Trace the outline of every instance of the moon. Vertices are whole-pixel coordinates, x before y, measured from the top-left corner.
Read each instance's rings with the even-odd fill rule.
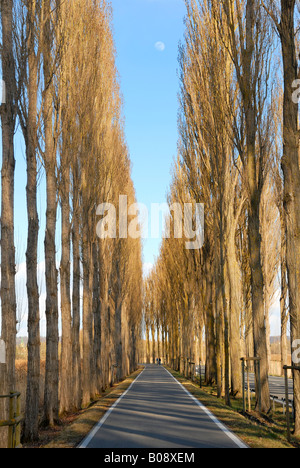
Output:
[[[164,51],[166,46],[165,45],[163,42],[159,41],[155,43],[155,46],[156,50],[160,51],[158,52],[162,52]]]

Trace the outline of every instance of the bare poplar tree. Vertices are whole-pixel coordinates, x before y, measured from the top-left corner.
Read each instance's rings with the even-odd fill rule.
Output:
[[[14,223],[14,176],[15,170],[14,137],[16,118],[16,99],[17,87],[15,75],[15,60],[13,50],[13,9],[14,3],[10,0],[1,0],[2,49],[1,57],[2,69],[2,86],[5,86],[5,102],[1,103],[2,142],[1,199],[1,310],[1,337],[5,344],[6,363],[0,366],[0,392],[5,394],[9,391],[13,391],[15,386],[16,318],[15,266]]]
[[[26,40],[25,44],[18,43],[17,51],[25,51],[24,54],[19,54],[18,67],[20,73],[24,73],[24,85],[23,90],[18,108],[20,121],[26,146],[27,182],[26,190],[27,196],[28,230],[26,260],[28,309],[28,360],[25,418],[23,440],[32,441],[38,439],[39,416],[40,372],[40,336],[39,323],[40,319],[39,306],[39,294],[37,274],[38,256],[37,250],[38,246],[39,222],[37,207],[37,185],[38,165],[37,161],[38,135],[39,130],[38,121],[39,112],[38,107],[38,90],[39,84],[38,80],[40,63],[40,52],[41,44],[38,29],[41,11],[41,3],[35,0],[28,0],[19,14],[19,21],[24,23],[24,36]]]
[[[244,116],[246,149],[244,154],[240,154],[243,166],[244,180],[248,202],[248,223],[249,253],[251,272],[251,283],[254,349],[255,355],[261,359],[262,405],[262,410],[267,413],[270,408],[270,399],[268,377],[267,347],[264,310],[264,285],[261,256],[260,211],[260,203],[265,174],[264,173],[265,163],[262,152],[257,151],[257,140],[259,123],[263,116],[265,97],[263,96],[264,90],[261,86],[261,82],[266,82],[268,78],[268,65],[270,58],[270,41],[269,26],[265,16],[259,6],[259,2],[242,0],[223,0],[222,5],[224,17],[219,22],[221,29],[225,24],[227,29],[225,33],[229,38],[230,52],[235,69],[241,97],[241,105]],[[258,388],[258,376],[256,372],[256,388]],[[216,12],[217,18],[219,13],[216,4]]]
[[[46,320],[47,324],[46,335],[46,367],[44,401],[44,410],[43,423],[49,425],[54,425],[59,417],[58,391],[59,375],[58,341],[59,341],[58,322],[58,274],[56,264],[56,246],[55,242],[56,230],[57,206],[57,184],[56,171],[57,165],[56,156],[57,142],[54,138],[54,110],[53,105],[54,101],[53,84],[54,69],[56,64],[53,55],[53,45],[57,14],[58,14],[57,8],[53,9],[53,3],[49,0],[44,0],[42,12],[42,23],[43,27],[42,34],[43,76],[44,77],[43,92],[43,104],[44,148],[42,157],[44,162],[46,177],[46,194],[47,200],[46,223],[46,228],[44,244],[45,252],[46,304]],[[54,5],[58,7],[58,2]]]
[[[286,257],[289,297],[291,332],[291,341],[298,340],[300,336],[300,236],[300,179],[299,156],[299,117],[298,113],[299,107],[298,99],[294,95],[299,75],[299,70],[297,57],[295,16],[296,12],[296,0],[280,0],[280,6],[266,1],[261,2],[272,19],[280,36],[282,52],[284,89],[283,104],[283,153],[281,164],[284,177],[283,202],[286,222]],[[294,372],[295,435],[300,435],[300,372]]]

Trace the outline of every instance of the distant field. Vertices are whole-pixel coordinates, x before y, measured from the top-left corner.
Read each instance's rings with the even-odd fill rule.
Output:
[[[25,407],[25,401],[27,382],[27,359],[20,359],[16,361],[16,390],[21,392],[21,412],[24,413]],[[39,395],[40,403],[42,407],[44,388],[45,366],[45,360],[42,360],[41,363],[40,389],[40,397]]]

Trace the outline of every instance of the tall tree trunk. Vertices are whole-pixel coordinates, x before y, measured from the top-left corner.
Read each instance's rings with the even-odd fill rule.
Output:
[[[266,284],[264,295],[265,309],[265,322],[266,334],[267,352],[268,368],[270,368],[271,356],[271,335],[270,314],[270,293],[269,288]]]
[[[83,366],[82,370],[83,386],[83,407],[87,406],[90,404],[92,396],[91,353],[93,338],[93,325],[91,305],[90,275],[93,273],[90,270],[90,245],[88,241],[88,231],[87,222],[86,220],[83,229],[82,253],[83,273],[83,345]]]
[[[152,346],[152,363],[155,364],[156,357],[155,342],[155,329],[153,321],[151,324],[151,330]]]
[[[122,307],[123,309],[122,299],[119,293],[115,303],[115,325],[114,329],[115,335],[115,344],[114,342],[116,361],[116,377],[117,381],[120,381],[122,377],[123,358],[123,354],[122,331]]]
[[[70,180],[70,170],[66,161],[66,167],[62,166],[62,183],[61,206],[61,214],[62,230],[61,234],[62,246],[62,251],[60,271],[61,308],[62,335],[61,348],[60,371],[60,412],[67,412],[71,410],[73,405],[73,381],[72,374],[73,370],[72,361],[72,333],[71,310],[71,292],[70,288],[71,282],[71,273],[70,269],[71,261],[71,241],[70,236],[71,232],[70,219],[70,206],[69,202]],[[66,150],[63,148],[62,161]]]
[[[6,364],[0,364],[0,394],[7,394],[7,392],[15,390],[15,364],[16,342],[16,318],[15,265],[14,226],[14,177],[15,169],[14,146],[15,114],[15,94],[16,90],[15,75],[15,67],[13,51],[13,33],[12,29],[13,13],[13,2],[10,0],[1,0],[1,7],[2,39],[2,74],[6,90],[6,103],[1,104],[2,142],[2,157],[1,190],[2,197],[1,204],[1,306],[2,310],[1,319],[1,333],[2,339],[5,343],[6,355]],[[0,414],[0,417],[5,416]]]
[[[28,360],[27,383],[25,415],[24,430],[24,440],[30,442],[38,439],[39,415],[40,373],[40,332],[39,293],[37,277],[37,252],[38,244],[39,222],[37,208],[37,161],[36,157],[37,143],[37,127],[36,123],[37,107],[37,94],[38,90],[37,75],[37,57],[34,50],[35,42],[35,26],[36,8],[35,1],[30,1],[28,8],[27,28],[29,32],[28,45],[28,67],[29,71],[28,84],[28,114],[25,133],[27,172],[27,185],[26,189],[27,199],[28,227],[28,233],[26,259],[27,283],[28,311]]]
[[[281,293],[280,300],[281,322],[281,360],[282,376],[284,373],[283,366],[288,364],[288,357],[287,334],[287,330],[288,320],[289,314],[287,304],[288,289],[287,280],[286,255],[286,231],[285,214],[281,208],[280,212],[281,222],[281,248],[280,252],[281,274]]]
[[[213,289],[215,290],[214,295],[215,312],[216,332],[216,348],[215,346],[216,360],[217,394],[218,398],[224,395],[224,355],[224,315],[223,306],[222,287],[220,279],[220,275],[219,266],[215,265],[215,281]]]
[[[97,278],[98,273],[97,268],[97,263],[94,258],[94,241],[91,241],[91,226],[95,225],[95,220],[94,223],[90,219],[89,234],[89,287],[89,306],[91,321],[91,326],[90,324],[91,332],[90,355],[91,382],[91,399],[94,399],[97,392],[97,383],[98,381],[96,373],[96,365],[95,344],[95,332],[97,329],[97,324],[95,328],[94,320],[95,320],[97,313],[97,297],[95,297],[95,283],[98,281]]]
[[[58,349],[59,336],[58,325],[58,294],[57,290],[58,282],[56,263],[56,248],[55,243],[56,221],[56,180],[54,162],[46,168],[47,200],[46,229],[45,240],[45,259],[46,281],[46,290],[47,294],[46,301],[46,322],[47,326],[46,335],[46,361],[45,384],[44,407],[44,424],[52,426],[58,419],[59,408],[58,399],[59,370]]]
[[[270,398],[268,378],[268,359],[265,322],[264,309],[264,288],[261,261],[261,238],[259,230],[259,201],[255,192],[251,191],[252,197],[250,204],[251,208],[249,211],[249,240],[250,256],[251,278],[252,302],[252,319],[253,331],[254,351],[255,357],[260,357],[260,365],[261,399],[262,411],[266,413],[270,410]],[[259,381],[258,372],[256,372],[256,389],[258,395]]]
[[[122,282],[120,274],[120,257],[121,253],[119,249],[118,254],[119,258],[115,260],[115,278],[114,305],[115,312],[114,317],[114,327],[113,346],[115,353],[115,361],[113,364],[117,366],[116,369],[116,377],[117,381],[121,380],[122,375],[124,344],[122,341],[122,316],[123,312],[122,287]],[[118,247],[121,248],[120,244]]]
[[[254,95],[256,91],[254,87],[255,83],[253,75],[252,62],[254,58],[255,46],[254,40],[255,10],[259,6],[252,0],[247,0],[246,9],[246,48],[243,59],[244,64],[242,90],[246,129],[246,139],[247,151],[245,169],[246,173],[249,202],[248,227],[249,248],[250,258],[252,302],[253,328],[254,351],[256,356],[261,359],[260,367],[261,373],[260,379],[261,385],[261,406],[263,412],[268,412],[270,408],[270,398],[268,378],[268,367],[266,333],[265,325],[264,306],[264,285],[261,258],[260,210],[261,194],[261,187],[259,182],[257,182],[256,149],[257,118],[256,113]],[[256,371],[256,389],[258,395],[258,379],[259,377]]]
[[[295,0],[281,0],[281,22],[279,26],[282,48],[284,75],[283,131],[283,147],[282,168],[284,176],[284,206],[286,217],[287,240],[286,241],[290,314],[291,332],[291,341],[300,339],[300,179],[299,156],[299,141],[298,102],[292,99],[294,82],[298,77],[298,68],[296,52],[294,19],[295,9]],[[295,434],[300,436],[300,371],[294,371],[294,397],[295,419]]]
[[[241,395],[242,387],[240,365],[241,350],[240,341],[240,335],[241,327],[240,323],[241,309],[241,278],[235,250],[235,229],[233,229],[228,238],[227,245],[227,252],[226,256],[228,276],[229,277],[230,295],[230,347],[231,369],[231,391],[233,395]]]
[[[46,193],[47,201],[45,242],[44,240],[45,254],[46,302],[46,362],[43,424],[53,426],[58,419],[59,408],[58,397],[59,370],[58,349],[59,334],[58,329],[58,278],[56,264],[56,251],[55,238],[56,232],[57,198],[56,161],[56,155],[54,146],[53,135],[52,77],[51,62],[52,53],[51,46],[52,29],[50,16],[51,8],[51,0],[44,0],[44,19],[45,17],[43,51],[44,93],[43,112],[45,143],[44,160],[46,176]]]
[[[220,179],[220,184],[221,188],[219,198],[219,238],[220,272],[220,291],[222,299],[222,305],[220,304],[222,308],[223,322],[224,358],[224,380],[225,402],[229,407],[231,405],[230,400],[230,359],[229,336],[229,325],[228,302],[228,297],[226,294],[226,284],[227,278],[225,268],[225,237],[224,233],[225,229],[224,208],[224,203],[222,181]],[[222,173],[225,173],[224,166],[226,158],[222,157]]]
[[[149,364],[150,364],[150,333],[148,321],[146,319],[146,326],[145,324],[146,330],[146,363]]]
[[[109,348],[108,344],[109,334],[109,296],[108,279],[106,273],[103,268],[100,278],[101,282],[100,284],[101,296],[101,342],[104,344],[101,346],[102,378],[102,388],[105,389],[109,384]],[[100,243],[101,254],[100,256],[101,262],[104,262],[104,254],[101,248],[101,244]]]
[[[73,277],[72,300],[72,337],[73,355],[72,359],[73,367],[73,395],[74,407],[78,409],[81,407],[82,396],[81,379],[81,358],[80,335],[80,255],[80,224],[78,214],[78,195],[77,176],[76,171],[74,171],[73,182],[73,218],[72,241],[73,263]]]
[[[215,323],[213,312],[213,305],[212,284],[211,269],[211,265],[207,265],[206,270],[206,311],[207,309],[206,316],[205,332],[206,342],[206,356],[205,375],[205,379],[208,384],[216,382],[216,372],[217,374],[216,365],[215,342]],[[206,261],[209,262],[209,260]]]
[[[93,280],[93,306],[94,328],[94,352],[96,388],[96,392],[100,394],[102,387],[102,374],[101,351],[101,311],[100,288],[100,272],[99,255],[98,246],[96,242],[93,245],[93,267],[94,271]]]

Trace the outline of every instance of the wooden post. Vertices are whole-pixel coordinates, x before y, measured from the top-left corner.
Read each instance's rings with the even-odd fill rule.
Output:
[[[14,392],[10,392],[9,405],[9,420],[11,421],[13,420],[15,416],[14,405],[14,399],[12,395],[14,394]],[[8,448],[10,449],[14,448],[14,427],[13,425],[9,425],[8,434]]]
[[[242,384],[243,400],[243,413],[245,413],[245,362],[244,358],[241,358],[242,364]]]
[[[286,414],[287,432],[287,436],[289,443],[291,439],[290,420],[289,401],[288,381],[288,370],[299,371],[300,371],[300,366],[296,366],[292,365],[293,366],[283,366],[285,383],[285,390],[286,410]]]
[[[9,400],[8,409],[9,415],[9,419],[0,420],[0,427],[8,427],[8,436],[6,442],[6,447],[11,449],[16,448],[21,448],[20,438],[21,436],[21,423],[23,419],[20,413],[21,407],[21,394],[18,392],[10,392],[10,395],[0,395],[0,400]]]
[[[286,415],[287,433],[287,438],[290,443],[291,438],[290,425],[290,418],[289,403],[288,384],[288,368],[287,366],[283,366],[284,371],[285,385],[285,390],[286,408]]]
[[[16,427],[16,439],[15,444],[16,442],[16,448],[22,447],[21,446],[21,425],[19,422]],[[21,413],[21,397],[20,393],[18,394],[17,395],[16,414],[16,418],[19,418]]]
[[[251,412],[251,406],[250,389],[249,372],[249,362],[247,365],[247,391],[248,407],[248,411]]]
[[[202,388],[202,377],[201,364],[201,360],[199,357],[199,374],[200,384],[200,388]]]
[[[6,346],[4,341],[0,339],[0,395],[7,393],[6,383],[5,385],[6,379],[6,371],[7,373],[6,364]],[[8,444],[8,435],[7,431],[0,428],[0,448],[6,448]],[[7,415],[7,403],[4,398],[0,398],[0,419],[6,419]]]
[[[261,412],[262,407],[261,400],[261,382],[260,365],[260,361],[258,358],[257,362],[258,370],[258,381],[259,393],[258,397],[259,409],[260,414]]]
[[[245,361],[247,361],[247,373],[248,371],[249,363],[254,360],[254,370],[256,370],[255,366],[257,366],[258,374],[258,382],[257,380],[258,390],[256,387],[256,397],[258,401],[259,412],[261,412],[261,406],[262,408],[261,401],[261,387],[260,366],[260,358],[258,357],[252,357],[244,358],[245,357],[241,358],[242,364],[242,372],[243,398],[243,410],[245,413],[245,405],[246,407],[245,398]],[[251,407],[251,402],[250,405]]]

